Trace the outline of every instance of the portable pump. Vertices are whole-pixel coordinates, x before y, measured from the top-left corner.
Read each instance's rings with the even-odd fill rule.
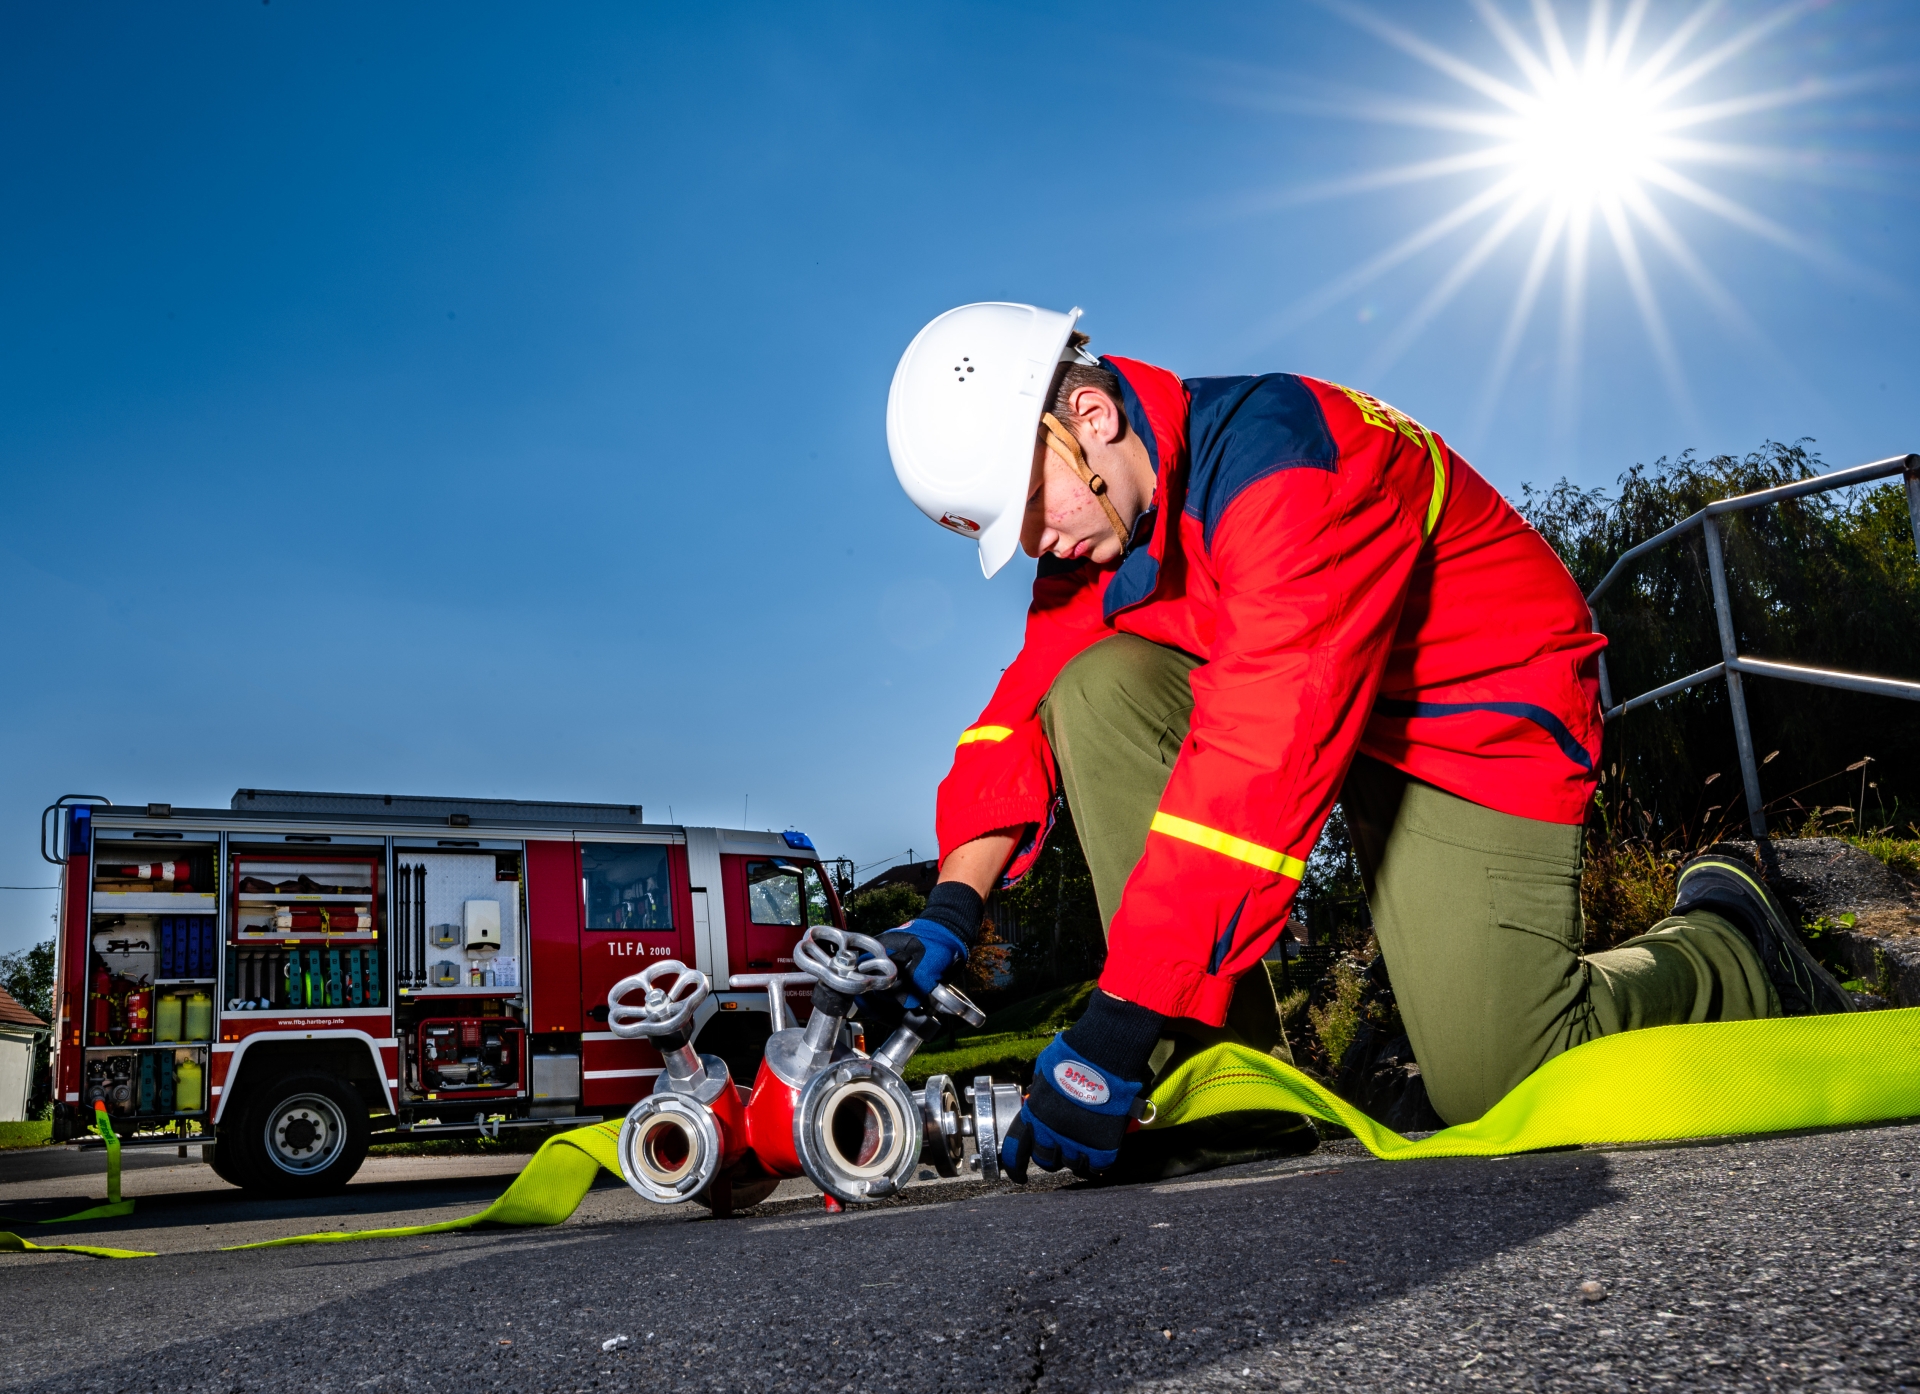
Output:
[[[958,1175],[970,1139],[979,1151],[971,1162],[988,1180],[998,1177],[998,1140],[1021,1106],[1018,1089],[981,1076],[962,1098],[944,1075],[915,1092],[900,1077],[905,1063],[945,1016],[978,1025],[984,1016],[961,992],[940,986],[929,1011],[910,1013],[873,1056],[854,1050],[846,1024],[860,995],[893,990],[898,972],[877,939],[817,926],[794,949],[799,972],[734,976],[730,988],[766,990],[773,1028],[753,1087],[744,1100],[721,1059],[695,1053],[686,1036],[695,1011],[711,990],[704,975],[668,960],[616,984],[609,994],[609,1026],[618,1036],[652,1038],[664,1059],[654,1092],[628,1113],[617,1147],[623,1176],[638,1193],[661,1204],[699,1197],[721,1214],[763,1200],[783,1178],[805,1175],[829,1195],[846,1202],[878,1200],[904,1186],[924,1155],[946,1176]],[[812,982],[813,1010],[805,1027],[791,1023],[785,989]],[[643,1005],[630,1007],[621,1000],[632,991],[645,992]]]

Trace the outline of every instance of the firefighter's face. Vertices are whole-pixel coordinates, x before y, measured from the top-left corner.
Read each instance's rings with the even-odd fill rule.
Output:
[[[1065,560],[1090,557],[1098,564],[1113,560],[1120,554],[1120,542],[1104,512],[1085,483],[1052,451],[1043,443],[1037,445],[1032,487],[1026,506],[1021,538],[1023,549],[1032,557],[1050,553]]]
[[[1125,550],[1107,515],[1085,482],[1048,443],[1044,427],[1036,440],[1033,468],[1021,534],[1022,549],[1032,557],[1050,554],[1063,559],[1090,559],[1097,565],[1117,560]],[[1151,465],[1137,439],[1127,432],[1116,408],[1103,391],[1089,387],[1074,392],[1069,404],[1073,414],[1061,417],[1080,443],[1089,467],[1107,481],[1111,500],[1124,520],[1131,522],[1151,499],[1153,484]]]

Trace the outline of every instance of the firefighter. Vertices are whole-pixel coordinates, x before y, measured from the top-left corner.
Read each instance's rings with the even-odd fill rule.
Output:
[[[990,302],[952,309],[925,326],[900,359],[887,404],[888,443],[898,478],[913,503],[944,528],[976,542],[989,578],[1020,548],[1039,559],[1023,647],[958,745],[936,803],[942,872],[923,915],[885,938],[912,991],[923,993],[965,960],[989,894],[1031,868],[1065,802],[1082,843],[1108,937],[1108,956],[1085,1015],[1043,1052],[1002,1160],[1022,1180],[1029,1162],[1091,1174],[1112,1166],[1171,1025],[1225,1023],[1237,982],[1276,945],[1321,827],[1338,799],[1344,808],[1379,943],[1433,1109],[1450,1125],[1475,1119],[1545,1060],[1598,1035],[1655,1025],[1847,1010],[1851,1000],[1809,955],[1779,906],[1740,861],[1705,856],[1684,867],[1672,916],[1617,949],[1583,956],[1579,889],[1584,819],[1599,776],[1598,635],[1573,579],[1546,541],[1434,431],[1367,393],[1292,374],[1188,379],[1132,358],[1091,356],[1072,313]]]

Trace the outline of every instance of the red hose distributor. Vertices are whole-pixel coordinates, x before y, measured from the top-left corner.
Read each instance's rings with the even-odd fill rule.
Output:
[[[833,928],[816,926],[795,948],[796,973],[734,976],[730,988],[766,990],[772,1029],[753,1088],[744,1101],[720,1058],[696,1054],[686,1036],[695,1011],[711,990],[703,974],[666,960],[618,983],[609,994],[609,1026],[618,1035],[651,1037],[664,1059],[654,1092],[631,1110],[621,1130],[618,1152],[622,1174],[636,1192],[660,1204],[699,1199],[722,1215],[765,1199],[782,1179],[803,1175],[841,1202],[873,1201],[898,1192],[926,1154],[938,1170],[952,1177],[968,1159],[986,1180],[997,1179],[998,1138],[1019,1106],[1019,1091],[983,1076],[962,1092],[942,1075],[915,1091],[902,1082],[905,1063],[947,1016],[978,1026],[984,1016],[961,992],[944,986],[935,989],[931,1006],[904,1013],[900,1025],[870,1058],[853,1047],[846,1026],[859,998],[893,990],[898,971],[876,939]],[[792,1023],[784,993],[801,982],[813,983],[812,1012],[804,1027]],[[621,997],[644,989],[644,1006],[627,1006]]]

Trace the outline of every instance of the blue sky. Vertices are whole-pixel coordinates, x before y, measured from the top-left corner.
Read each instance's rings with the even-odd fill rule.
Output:
[[[1351,274],[1497,181],[1485,167],[1354,191],[1368,172],[1453,158],[1487,143],[1458,113],[1494,107],[1407,33],[1515,84],[1524,79],[1485,15],[1466,3],[895,6],[394,5],[237,2],[178,10],[104,3],[10,8],[0,49],[0,170],[7,192],[0,285],[0,618],[12,663],[0,697],[0,883],[46,884],[35,850],[37,811],[64,791],[221,806],[239,785],[643,802],[660,819],[801,828],[862,864],[932,846],[931,797],[953,744],[1017,646],[1029,566],[983,583],[970,548],[921,520],[892,482],[882,418],[892,364],[921,323],[952,304],[993,297],[1084,308],[1096,345],[1191,374],[1297,370],[1369,389],[1433,426],[1506,491],[1565,475],[1603,485],[1634,461],[1812,435],[1835,466],[1920,447],[1915,410],[1920,13],[1896,3],[1726,4],[1707,16],[1670,72],[1775,16],[1783,19],[1672,99],[1680,106],[1792,91],[1693,132],[1741,149],[1686,168],[1724,209],[1656,187],[1650,196],[1721,302],[1643,227],[1637,243],[1662,345],[1603,226],[1593,237],[1578,335],[1563,332],[1561,271],[1549,269],[1496,397],[1487,390],[1544,211],[1525,216],[1441,305],[1434,293],[1510,204],[1495,203],[1363,285]],[[50,895],[0,891],[0,951],[45,936]],[[1654,0],[1632,56],[1649,55],[1696,7]],[[1576,49],[1589,10],[1559,6]],[[1540,46],[1519,0],[1493,0]]]

